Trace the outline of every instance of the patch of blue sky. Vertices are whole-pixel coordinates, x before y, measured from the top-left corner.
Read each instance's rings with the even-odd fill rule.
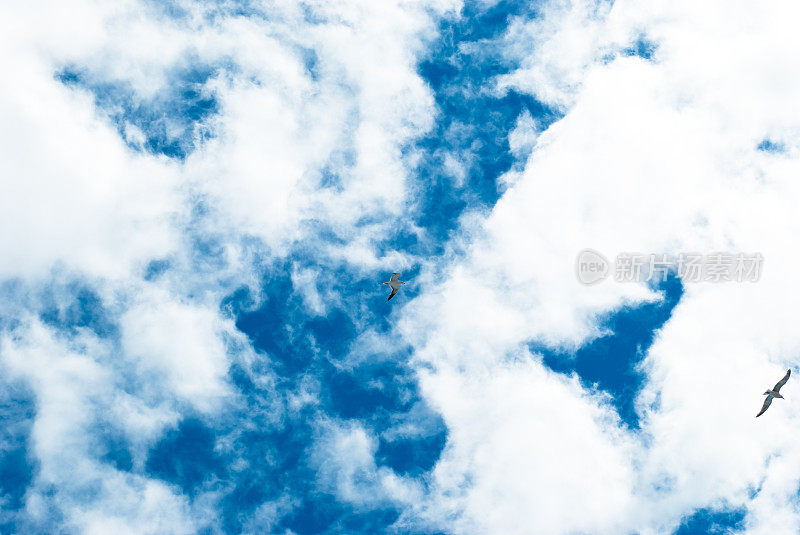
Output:
[[[190,16],[189,12],[178,0],[146,0],[143,4],[149,8],[166,17],[176,20],[188,20]]]
[[[564,373],[575,372],[587,387],[595,385],[612,396],[612,401],[622,421],[631,428],[639,428],[639,420],[634,404],[644,379],[644,373],[637,367],[652,343],[657,331],[667,322],[683,293],[683,285],[679,278],[670,273],[667,280],[659,283],[658,289],[664,297],[659,301],[621,309],[598,321],[600,328],[612,334],[595,339],[573,352],[564,352],[545,347],[540,344],[531,344],[531,350],[542,355],[544,364],[556,371]]]
[[[282,420],[281,410],[276,405],[273,392],[262,393],[245,371],[235,364],[231,370],[233,382],[240,390],[241,402],[217,419],[188,414],[150,449],[143,467],[145,475],[178,487],[192,501],[209,491],[219,495],[219,514],[213,524],[225,533],[239,533],[262,503],[279,500],[287,492],[291,494],[304,492],[302,486],[315,480],[302,465],[303,454],[312,440],[309,415],[304,413],[297,420]]]
[[[658,48],[658,44],[650,39],[645,35],[640,35],[631,46],[622,50],[622,54],[626,56],[636,56],[648,60],[652,60]]]
[[[207,479],[221,479],[225,477],[226,465],[215,451],[216,436],[214,431],[195,418],[187,418],[181,422],[178,428],[169,432],[150,450],[145,469],[150,475],[180,486],[186,495],[191,495]]]
[[[298,533],[350,532],[365,533],[380,532],[397,520],[401,510],[387,503],[358,507],[339,502],[317,485],[317,475],[308,457],[314,446],[319,419],[357,422],[378,440],[375,463],[412,477],[422,476],[437,461],[447,437],[443,421],[421,401],[413,371],[401,360],[384,358],[351,366],[342,366],[359,331],[355,323],[372,322],[372,315],[388,315],[392,308],[385,301],[384,288],[372,280],[355,278],[345,271],[327,273],[341,299],[324,315],[309,314],[292,285],[288,264],[272,268],[262,283],[263,295],[257,298],[244,288],[232,293],[222,305],[224,312],[236,318],[236,327],[250,338],[265,369],[255,371],[235,362],[229,374],[240,395],[241,405],[223,418],[207,421],[196,417],[185,420],[150,450],[145,468],[148,475],[178,486],[191,498],[208,489],[222,492],[220,524],[225,532],[240,532],[262,504],[289,498],[294,505],[275,529],[291,529]],[[286,396],[303,389],[309,381],[315,386],[318,402],[295,413],[274,414]],[[365,317],[355,318],[353,312],[364,298],[381,305]],[[252,374],[276,374],[267,391]]]
[[[5,512],[16,511],[24,507],[25,492],[33,479],[36,469],[36,461],[29,453],[35,405],[33,395],[20,384],[2,383],[3,391],[0,395],[0,419],[3,423],[0,433],[0,510]],[[0,515],[0,532],[7,533],[11,532],[3,523],[4,517]]]
[[[182,159],[215,134],[209,120],[218,112],[219,105],[212,91],[208,90],[206,83],[231,66],[219,65],[206,65],[190,58],[183,62],[166,74],[170,81],[151,98],[141,99],[126,80],[107,80],[77,65],[65,67],[56,73],[56,78],[65,85],[89,91],[94,97],[97,107],[105,113],[130,148]]]
[[[73,336],[82,331],[91,333],[100,338],[117,338],[118,328],[113,319],[113,313],[109,311],[94,287],[86,280],[65,273],[58,269],[54,269],[48,282],[42,285],[30,285],[21,280],[8,280],[0,284],[0,333],[10,332],[21,324],[19,317],[25,317],[24,311],[38,310],[38,319],[47,326],[57,331],[64,336]]]
[[[290,529],[297,533],[334,533],[338,532],[365,533],[381,532],[398,519],[401,509],[385,503],[368,506],[358,506],[340,502],[326,489],[318,487],[316,469],[309,462],[309,455],[316,435],[315,421],[321,414],[313,408],[265,425],[257,415],[266,408],[255,402],[257,387],[240,378],[237,383],[247,401],[241,411],[207,423],[190,417],[169,433],[150,451],[146,466],[147,475],[180,487],[185,494],[194,500],[203,491],[221,492],[219,525],[225,533],[238,533],[262,504],[287,499],[294,504],[274,528],[277,532]],[[387,452],[396,458],[405,458],[415,452]],[[379,464],[383,455],[379,453]],[[348,400],[357,401],[351,396]]]
[[[397,508],[387,507],[364,511],[343,504],[330,495],[322,493],[316,493],[313,500],[305,500],[296,508],[279,522],[278,527],[282,531],[288,529],[298,534],[345,533],[384,533],[400,517],[400,512]]]
[[[154,259],[147,263],[143,277],[147,281],[152,281],[157,279],[169,269],[172,263],[167,259]]]
[[[466,2],[460,15],[444,19],[439,26],[440,37],[432,46],[429,55],[419,64],[419,73],[432,89],[438,110],[436,125],[430,133],[408,150],[422,156],[418,165],[416,191],[421,197],[415,223],[429,231],[435,246],[443,246],[449,233],[456,227],[459,215],[467,208],[492,207],[501,194],[497,179],[511,168],[515,160],[509,146],[509,136],[521,114],[526,111],[544,128],[562,116],[559,112],[546,106],[532,97],[512,90],[500,95],[493,90],[494,78],[520,67],[497,52],[491,43],[502,36],[513,17],[536,17],[536,3],[504,0],[493,5],[475,1]]]
[[[24,498],[30,484],[35,476],[37,465],[35,458],[30,454],[31,440],[31,430],[35,413],[35,403],[32,393],[19,384],[2,382],[0,396],[0,422],[4,423],[0,429],[0,533],[16,533],[21,527],[18,522],[25,505]]]
[[[447,430],[436,414],[436,425],[431,427],[433,431],[416,436],[389,439],[381,438],[376,455],[376,462],[380,465],[384,465],[393,469],[397,474],[419,477],[433,469],[446,443],[447,437]]]
[[[104,430],[97,433],[99,439],[94,452],[97,458],[104,463],[114,467],[117,470],[124,472],[131,472],[134,468],[134,462],[132,453],[125,438],[120,431],[109,425]]]
[[[106,338],[118,335],[118,328],[110,318],[110,314],[106,309],[100,296],[89,286],[79,281],[72,281],[65,284],[50,283],[41,293],[42,307],[39,317],[42,322],[67,334],[75,334],[80,329],[88,329],[100,338]]]
[[[386,287],[371,279],[342,270],[325,273],[323,283],[328,283],[337,301],[328,304],[328,311],[323,315],[309,314],[293,288],[288,265],[275,270],[273,275],[264,281],[264,297],[258,308],[252,309],[255,298],[244,288],[232,294],[223,305],[236,319],[236,327],[248,336],[257,350],[270,356],[277,374],[284,379],[301,378],[310,372],[320,379],[326,391],[321,394],[327,401],[326,406],[337,416],[345,418],[367,418],[377,410],[386,410],[392,413],[408,409],[418,399],[411,369],[404,363],[409,351],[402,348],[389,358],[385,355],[373,361],[349,363],[348,359],[352,346],[359,334],[369,327],[380,333],[388,334],[391,327],[388,318],[392,310],[392,303],[386,301]],[[367,301],[375,306],[364,307]]]
[[[229,17],[233,16],[254,17],[263,15],[266,9],[270,9],[264,3],[252,0],[195,0],[195,5],[202,6],[202,14],[209,23],[219,17]],[[165,17],[178,21],[190,22],[192,17],[195,13],[186,7],[187,3],[176,0],[146,0],[146,6]]]
[[[769,138],[765,138],[757,145],[756,149],[763,152],[776,153],[782,153],[786,152],[786,148],[785,144],[779,141],[776,141]]]
[[[728,535],[739,532],[744,529],[746,515],[746,511],[743,507],[738,509],[724,510],[701,509],[690,516],[682,520],[681,524],[673,535]]]

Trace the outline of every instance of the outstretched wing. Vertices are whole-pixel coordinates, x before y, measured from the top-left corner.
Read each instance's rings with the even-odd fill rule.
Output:
[[[392,291],[389,296],[387,300],[391,300],[395,295],[398,292],[399,288],[399,287],[397,288],[393,288]]]
[[[772,395],[768,395],[765,400],[761,410],[756,416],[757,417],[758,417],[764,413],[769,407],[772,401],[773,397]]]
[[[391,282],[397,281],[401,273],[393,273],[392,277],[390,279]]]
[[[787,382],[790,376],[791,370],[787,370],[787,372],[785,376],[777,383],[773,389],[777,393],[781,387]]]

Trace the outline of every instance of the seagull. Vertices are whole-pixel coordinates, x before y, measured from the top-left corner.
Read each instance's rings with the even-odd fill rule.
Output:
[[[772,390],[768,390],[764,392],[764,395],[767,395],[761,410],[756,416],[757,417],[764,413],[769,407],[774,397],[784,399],[782,395],[779,392],[780,388],[787,382],[790,376],[791,370],[787,370],[786,375],[776,384]]]
[[[405,282],[399,280],[398,278],[402,273],[393,273],[391,278],[389,282],[383,282],[382,284],[391,286],[392,290],[387,300],[391,300],[399,290],[401,284],[405,284]]]

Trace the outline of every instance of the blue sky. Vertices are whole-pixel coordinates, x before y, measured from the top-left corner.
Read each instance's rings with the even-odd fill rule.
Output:
[[[795,332],[791,238],[800,227],[793,205],[798,158],[794,29],[780,25],[786,6],[763,7],[764,32],[749,22],[755,14],[719,6],[670,5],[652,11],[643,2],[432,0],[417,3],[138,1],[125,5],[74,0],[45,8],[0,7],[0,33],[8,36],[2,105],[0,221],[9,230],[0,247],[0,533],[485,533],[610,534],[791,533],[800,528],[800,438],[784,431],[800,415],[790,394],[755,422],[761,391],[794,366],[800,338]],[[664,282],[579,284],[574,275],[575,254],[589,246],[613,258],[619,253],[762,252],[769,268],[757,283],[691,284],[671,273]],[[391,302],[383,284],[394,271],[407,283]],[[760,45],[750,52],[737,48],[742,33]]]

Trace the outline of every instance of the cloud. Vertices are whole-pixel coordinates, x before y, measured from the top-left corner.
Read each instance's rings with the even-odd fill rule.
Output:
[[[387,467],[378,467],[375,462],[376,440],[359,424],[329,421],[321,422],[320,429],[321,437],[315,443],[314,450],[310,456],[310,462],[317,468],[318,482],[323,491],[335,492],[339,500],[360,507],[374,508],[384,506],[400,505],[419,502],[423,496],[417,482],[403,478]]]
[[[161,292],[153,292],[144,295],[120,316],[121,344],[133,370],[137,371],[145,384],[154,389],[153,395],[159,396],[158,392],[169,392],[169,397],[191,403],[197,410],[206,411],[214,409],[226,396],[230,396],[227,374],[230,363],[224,336],[235,336],[233,325],[221,319],[216,310],[174,302],[168,294]]]
[[[26,382],[33,391],[36,409],[32,430],[32,449],[29,453],[38,463],[34,484],[27,490],[26,507],[30,523],[44,527],[63,515],[64,524],[81,532],[94,533],[114,526],[127,528],[137,525],[140,533],[153,533],[165,531],[187,533],[194,530],[187,500],[162,483],[118,470],[94,455],[105,438],[101,430],[118,429],[124,433],[126,424],[145,415],[132,411],[124,413],[125,421],[120,422],[113,419],[118,401],[124,404],[129,397],[116,389],[113,371],[102,359],[109,348],[92,336],[82,335],[68,341],[60,338],[36,321],[3,338],[4,376]],[[162,410],[148,413],[150,423],[155,418],[169,421],[169,415]]]

